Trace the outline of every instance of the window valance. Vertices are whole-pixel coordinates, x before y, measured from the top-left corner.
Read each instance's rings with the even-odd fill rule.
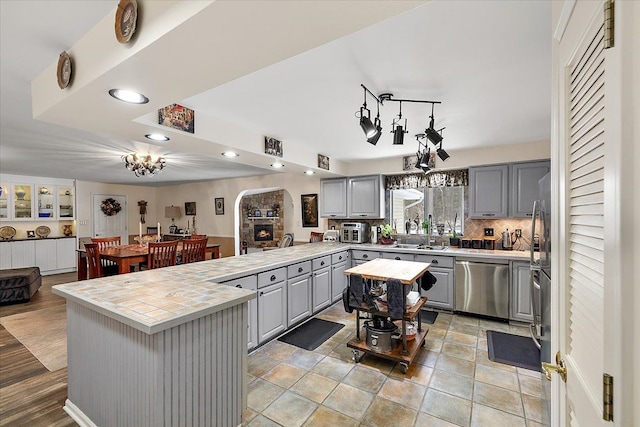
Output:
[[[459,170],[437,171],[426,173],[420,173],[396,175],[391,175],[385,176],[385,189],[389,190],[396,189],[422,188],[427,187],[460,186],[468,186],[468,169],[457,169]]]

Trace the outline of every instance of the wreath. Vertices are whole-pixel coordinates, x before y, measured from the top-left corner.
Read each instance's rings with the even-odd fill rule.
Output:
[[[112,198],[109,198],[101,202],[101,211],[107,216],[113,216],[120,212],[122,208],[121,207],[120,203],[116,200]]]

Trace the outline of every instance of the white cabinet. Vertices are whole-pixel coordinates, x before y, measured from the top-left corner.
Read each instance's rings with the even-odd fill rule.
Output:
[[[56,208],[56,190],[54,185],[48,185],[38,184],[35,186],[36,196],[36,213],[35,217],[39,220],[53,220],[57,219]]]
[[[382,186],[382,177],[379,175],[372,175],[373,176],[349,177],[347,183],[347,203],[348,209],[347,214],[349,218],[384,218],[384,197],[381,196]]]
[[[56,214],[58,218],[62,220],[71,219],[75,219],[75,190],[73,186],[56,186],[57,192],[57,205]]]
[[[73,180],[62,180],[47,178],[21,176],[0,174],[0,221],[40,221],[71,220],[75,219],[75,187]]]
[[[0,182],[0,220],[8,220],[10,217],[12,207],[10,205],[11,200],[10,193],[10,186],[8,183]]]
[[[15,268],[32,267],[36,265],[35,246],[35,241],[17,241],[9,243],[12,247],[12,263],[11,268]]]
[[[311,306],[312,302],[311,287],[311,275],[307,273],[300,276],[288,279],[287,284],[288,313],[288,321],[287,326],[289,327],[311,316]]]
[[[34,193],[34,184],[29,184],[15,183],[11,185],[11,195],[9,196],[13,198],[12,208],[13,206],[11,218],[15,220],[30,220],[34,218],[34,211],[33,207],[34,203],[33,197]]]
[[[0,269],[8,269],[12,268],[12,242],[0,242]]]
[[[320,181],[320,217],[337,218],[347,218],[347,178],[339,178],[337,179],[325,179]]]
[[[248,349],[252,349],[258,345],[258,300],[254,298],[248,301]],[[252,275],[236,279],[218,283],[230,286],[255,291],[257,290],[257,275]]]
[[[262,288],[258,289],[258,333],[259,343],[261,344],[284,331],[287,327],[287,309],[286,282],[282,281],[275,284]]]
[[[40,269],[41,273],[57,270],[57,240],[51,239],[52,240],[43,239],[35,241],[35,263]]]
[[[70,271],[75,270],[76,266],[76,238],[65,238],[63,239],[56,239],[57,263],[57,269]]]
[[[503,218],[508,216],[508,181],[509,167],[506,163],[502,165],[497,165],[474,167],[469,167],[469,218]]]
[[[529,323],[533,322],[533,313],[531,301],[530,278],[530,266],[528,262],[517,262],[513,261],[511,267],[511,278],[510,291],[511,295],[510,302],[510,319]]]
[[[510,173],[511,181],[510,186],[509,217],[532,217],[533,202],[539,198],[539,188],[538,181],[550,171],[550,161],[539,161],[537,162],[516,163],[510,165]]]

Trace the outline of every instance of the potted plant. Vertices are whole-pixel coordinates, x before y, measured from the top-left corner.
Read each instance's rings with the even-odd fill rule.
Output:
[[[450,246],[459,246],[460,240],[455,229],[452,232],[452,237],[450,237]]]
[[[386,224],[382,226],[381,227],[381,236],[379,239],[379,243],[388,245],[394,243],[394,241],[392,237],[394,230],[390,225],[391,224]]]

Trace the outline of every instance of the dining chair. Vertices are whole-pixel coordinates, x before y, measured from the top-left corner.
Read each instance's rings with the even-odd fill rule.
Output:
[[[179,241],[175,240],[176,241],[158,242],[150,242],[148,248],[147,268],[150,269],[158,268],[176,265],[177,255],[177,248]]]
[[[193,239],[186,239],[182,241],[181,261],[180,264],[185,264],[194,262],[205,261],[205,253],[207,242],[206,236],[203,238]]]
[[[323,241],[324,233],[318,232],[311,232],[310,235],[310,243],[321,242]]]
[[[146,233],[148,235],[152,235],[156,234],[157,236],[158,231],[158,227],[156,226],[147,226],[146,229],[147,230]]]
[[[99,245],[96,243],[85,243],[84,246],[87,254],[88,268],[88,279],[96,278],[104,276],[102,264],[100,261],[100,256]]]
[[[190,239],[194,240],[199,239],[208,239],[208,236],[205,234],[191,234]]]
[[[92,243],[96,243],[100,252],[104,252],[107,247],[113,246],[117,246],[121,245],[121,236],[113,236],[115,237],[95,238],[91,238]],[[109,260],[102,259],[101,262],[104,275],[108,276],[118,274],[119,270],[117,263]]]

